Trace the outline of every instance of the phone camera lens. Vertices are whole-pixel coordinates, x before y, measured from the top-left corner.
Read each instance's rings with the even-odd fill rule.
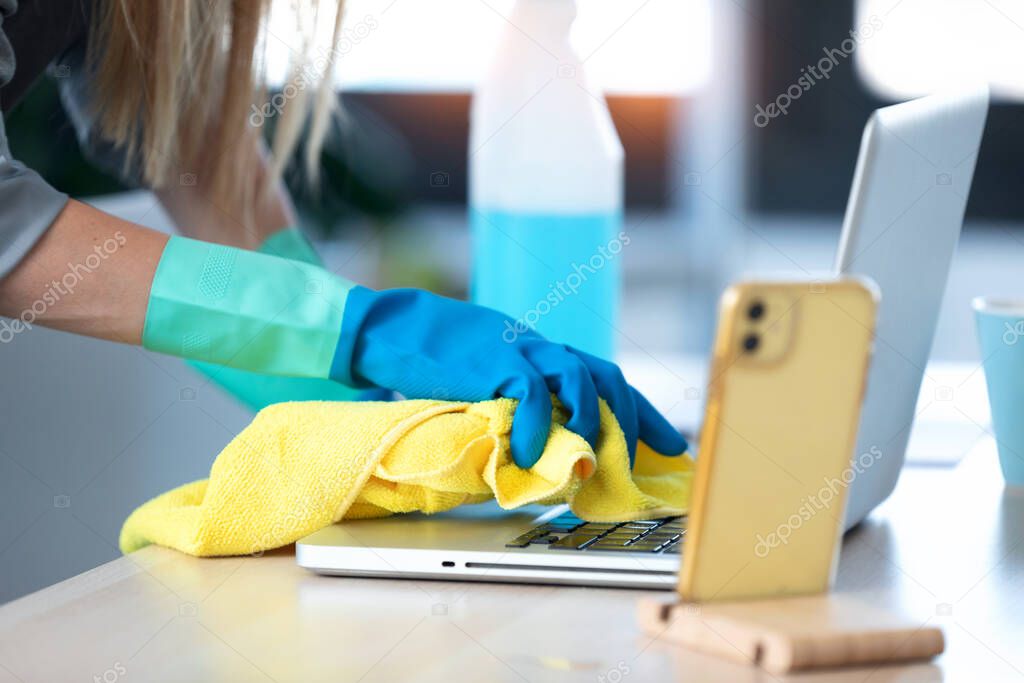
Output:
[[[755,321],[762,318],[766,309],[764,303],[756,299],[750,306],[748,310],[748,318]]]
[[[752,353],[759,347],[760,339],[756,334],[749,334],[742,340],[742,345],[745,352]]]

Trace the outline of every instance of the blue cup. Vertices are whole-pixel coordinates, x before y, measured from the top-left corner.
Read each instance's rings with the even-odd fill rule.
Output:
[[[979,297],[973,301],[994,430],[997,442],[1000,464],[1006,484],[1024,486],[1024,300],[1015,300]]]

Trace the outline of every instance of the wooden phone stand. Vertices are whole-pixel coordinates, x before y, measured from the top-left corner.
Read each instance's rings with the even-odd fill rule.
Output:
[[[701,604],[680,602],[679,596],[642,598],[638,612],[640,625],[648,635],[696,650],[756,665],[772,673],[778,673],[817,668],[903,662],[932,658],[944,651],[944,636],[939,628],[921,625],[845,596],[826,594],[811,596]]]

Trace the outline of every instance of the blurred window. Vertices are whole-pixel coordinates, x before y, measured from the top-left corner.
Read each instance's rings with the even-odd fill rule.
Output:
[[[346,35],[339,48],[342,53],[339,70],[340,85],[347,90],[406,92],[464,92],[470,90],[487,62],[487,58],[514,4],[509,0],[347,0]],[[594,80],[612,94],[677,95],[689,93],[706,81],[710,70],[710,0],[578,0],[578,14],[572,39]],[[283,83],[289,50],[300,46],[299,31],[287,29],[295,26],[288,0],[276,0],[267,43],[268,73],[271,83]]]
[[[903,99],[970,82],[985,81],[990,83],[996,96],[1017,100],[1024,99],[1024,4],[1019,0],[856,0],[857,23],[862,24],[875,16],[882,28],[860,45],[855,58],[859,72],[868,87],[882,98]]]

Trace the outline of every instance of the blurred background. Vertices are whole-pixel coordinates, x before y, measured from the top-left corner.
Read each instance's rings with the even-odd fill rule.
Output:
[[[706,353],[714,329],[716,299],[726,283],[745,271],[831,269],[864,123],[873,109],[963,82],[988,80],[994,94],[961,240],[938,329],[933,361],[978,362],[970,300],[975,294],[1022,294],[1020,261],[1024,255],[1024,194],[1013,186],[1024,170],[1024,6],[1005,0],[580,0],[573,39],[593,80],[604,88],[626,158],[626,226],[632,240],[623,257],[624,286],[618,345],[621,360],[640,386],[669,366],[682,383],[669,390],[696,400],[673,419],[686,424],[699,414],[700,376],[681,359]],[[252,415],[174,358],[36,328],[3,346],[0,363],[7,390],[0,399],[0,601],[10,600],[116,557],[119,525],[135,506],[175,485],[205,476],[214,457]],[[313,189],[295,168],[286,175],[304,222],[330,268],[372,286],[418,286],[462,298],[468,290],[469,246],[465,201],[470,94],[512,4],[506,0],[349,0],[339,77],[343,109],[323,154],[323,177]],[[62,190],[130,220],[168,231],[169,225],[150,193],[122,186],[83,160],[52,83],[44,78],[6,119],[14,154]],[[755,124],[756,108],[772,102],[825,54],[870,25],[854,51],[767,125]],[[272,89],[282,85],[291,37],[285,20],[271,26],[267,62]],[[978,427],[967,426],[950,440],[978,438]]]

